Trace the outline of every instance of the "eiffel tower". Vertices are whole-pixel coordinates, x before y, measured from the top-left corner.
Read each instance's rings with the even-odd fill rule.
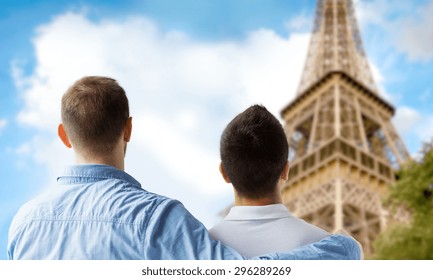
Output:
[[[366,254],[372,253],[372,243],[378,234],[386,227],[388,218],[381,201],[387,190],[387,186],[396,180],[395,170],[408,159],[409,155],[391,122],[395,110],[392,105],[379,96],[363,47],[352,0],[318,0],[317,5],[313,32],[305,65],[296,98],[282,110],[289,147],[290,174],[286,185],[282,190],[283,199],[291,212],[301,218],[331,232],[343,229],[361,242]]]

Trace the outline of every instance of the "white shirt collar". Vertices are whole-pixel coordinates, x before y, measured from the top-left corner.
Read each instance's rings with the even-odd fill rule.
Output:
[[[249,220],[270,219],[275,219],[288,217],[292,216],[286,207],[282,204],[271,204],[273,205],[259,206],[236,206],[232,207],[227,215],[223,220]]]

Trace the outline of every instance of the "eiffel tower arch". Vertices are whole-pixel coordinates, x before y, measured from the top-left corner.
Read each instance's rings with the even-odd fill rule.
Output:
[[[362,243],[366,254],[372,253],[372,242],[387,224],[387,216],[382,204],[382,199],[387,191],[387,186],[395,181],[395,170],[410,157],[391,122],[395,110],[392,105],[379,96],[363,47],[356,19],[352,0],[318,0],[317,5],[313,32],[305,65],[296,98],[281,111],[289,144],[290,170],[289,179],[282,191],[284,202],[292,213],[328,231],[344,229]]]

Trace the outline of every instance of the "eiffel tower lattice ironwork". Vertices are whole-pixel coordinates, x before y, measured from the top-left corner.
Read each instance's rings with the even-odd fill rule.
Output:
[[[372,242],[387,224],[387,215],[382,206],[381,199],[387,191],[387,185],[395,181],[395,170],[410,157],[391,122],[395,109],[378,94],[363,47],[352,0],[318,0],[313,31],[304,70],[296,98],[281,111],[289,144],[290,170],[289,179],[282,192],[287,207],[296,215],[329,231],[344,229],[363,244],[364,250],[366,254],[372,253]]]

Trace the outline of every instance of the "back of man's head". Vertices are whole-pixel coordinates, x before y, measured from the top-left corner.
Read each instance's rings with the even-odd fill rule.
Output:
[[[129,117],[129,107],[127,98],[124,89],[113,79],[105,77],[92,76],[82,78],[74,83],[66,92],[62,97],[61,108],[61,112],[62,122],[71,143],[76,151],[93,155],[101,155],[112,152],[119,140],[125,127],[125,124]]]
[[[253,199],[265,197],[273,194],[288,158],[288,143],[283,128],[277,119],[263,106],[254,105],[235,117],[227,126],[223,132],[220,143],[220,152],[223,170],[229,178],[238,194],[245,197]]]

